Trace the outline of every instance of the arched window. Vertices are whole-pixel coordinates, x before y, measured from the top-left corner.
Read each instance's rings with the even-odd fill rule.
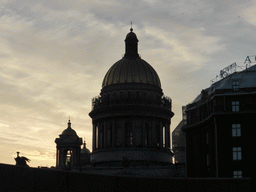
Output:
[[[65,165],[66,167],[70,167],[72,162],[72,150],[70,150],[68,149],[66,153],[66,157],[65,160],[66,158]]]

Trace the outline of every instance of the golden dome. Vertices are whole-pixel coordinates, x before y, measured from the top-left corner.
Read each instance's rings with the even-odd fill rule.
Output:
[[[123,83],[143,83],[155,85],[161,88],[161,85],[160,80],[155,70],[145,61],[138,57],[133,59],[129,59],[125,57],[124,58],[116,62],[108,71],[105,76],[103,81],[102,86],[103,87],[114,84]]]
[[[125,56],[120,60],[115,63],[108,71],[105,76],[103,81],[102,86],[103,87],[114,84],[125,83],[143,83],[155,85],[161,88],[161,85],[160,80],[156,72],[151,65],[139,57],[138,51],[138,40],[136,34],[132,32],[131,28],[131,32],[127,34],[125,41],[126,47]]]

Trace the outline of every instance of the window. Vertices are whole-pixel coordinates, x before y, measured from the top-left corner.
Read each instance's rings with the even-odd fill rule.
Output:
[[[239,101],[232,101],[232,112],[238,112],[239,110]]]
[[[241,125],[239,124],[232,124],[232,137],[240,137],[241,135]]]
[[[69,167],[71,165],[72,157],[72,151],[71,150],[67,150],[66,155],[66,162],[65,163],[66,167]]]
[[[233,178],[242,178],[242,171],[233,171]]]
[[[232,83],[232,87],[233,91],[238,91],[239,89],[239,84],[238,80],[234,80]]]
[[[233,147],[233,160],[241,160],[242,159],[241,148],[242,147]]]

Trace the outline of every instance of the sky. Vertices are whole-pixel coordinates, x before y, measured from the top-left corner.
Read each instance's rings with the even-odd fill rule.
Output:
[[[211,85],[210,81],[218,75],[220,70],[235,62],[240,66],[244,68],[244,61],[247,56],[255,55],[256,37],[256,1],[249,0],[128,0],[25,0],[0,0],[0,163],[15,164],[16,151],[19,151],[21,156],[26,156],[31,160],[28,166],[56,166],[56,147],[55,140],[67,126],[68,119],[70,115],[72,127],[81,138],[85,139],[87,148],[91,150],[92,142],[92,122],[88,114],[91,110],[91,99],[99,95],[103,78],[110,67],[123,57],[125,49],[124,40],[131,27],[130,22],[139,40],[138,48],[141,58],[148,62],[157,72],[160,78],[164,94],[172,98],[173,111],[175,115],[172,119],[171,129],[173,130],[181,120],[181,107],[189,103],[204,89]]]

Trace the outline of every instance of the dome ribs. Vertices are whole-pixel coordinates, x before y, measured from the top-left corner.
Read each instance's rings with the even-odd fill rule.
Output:
[[[161,89],[161,85],[160,80],[156,72],[151,65],[150,65],[145,61],[140,58],[132,59],[123,58],[114,64],[109,70],[105,76],[103,81],[102,86],[103,87],[114,84],[121,83],[141,83],[152,84],[160,87]]]

